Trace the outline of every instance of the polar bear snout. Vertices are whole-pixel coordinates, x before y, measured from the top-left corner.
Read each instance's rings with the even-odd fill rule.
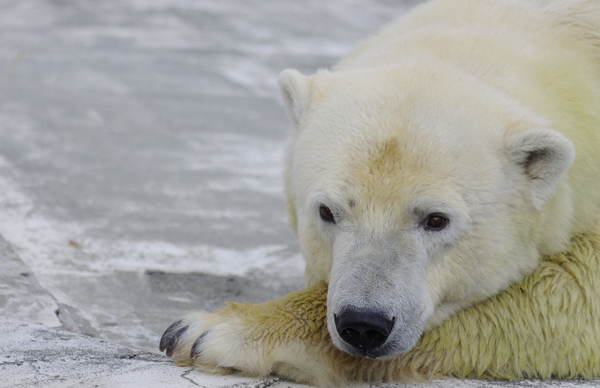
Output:
[[[349,345],[353,347],[358,353],[364,356],[385,343],[391,332],[394,326],[395,318],[389,319],[379,312],[355,308],[350,308],[339,314],[334,314],[335,325],[340,338]]]

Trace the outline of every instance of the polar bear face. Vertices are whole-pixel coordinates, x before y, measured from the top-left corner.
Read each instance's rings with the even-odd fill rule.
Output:
[[[282,72],[280,83],[287,110],[293,124],[286,177],[292,222],[297,229],[303,254],[307,262],[307,281],[328,281],[328,328],[335,346],[354,355],[373,358],[388,357],[410,350],[425,329],[438,324],[454,312],[493,295],[532,271],[539,259],[536,225],[544,222],[544,211],[560,186],[561,179],[573,160],[575,152],[570,141],[508,97],[463,74],[421,63],[387,68],[335,73],[321,72],[309,78],[291,70]]]

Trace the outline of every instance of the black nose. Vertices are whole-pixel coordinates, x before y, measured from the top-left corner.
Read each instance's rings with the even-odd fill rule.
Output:
[[[384,343],[393,329],[395,318],[388,319],[380,313],[366,310],[348,309],[338,315],[334,315],[336,329],[340,336],[345,342],[364,353],[376,348]]]

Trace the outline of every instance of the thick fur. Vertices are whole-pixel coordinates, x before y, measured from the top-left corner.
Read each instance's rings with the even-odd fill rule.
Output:
[[[285,180],[287,208],[306,260],[306,290],[263,305],[232,305],[215,314],[197,313],[168,329],[161,345],[180,363],[215,371],[237,370],[258,376],[273,372],[298,380],[327,386],[362,381],[374,382],[438,376],[518,378],[523,377],[600,377],[596,350],[600,341],[597,239],[600,204],[600,5],[594,1],[439,0],[428,3],[365,41],[330,71],[321,71],[310,78],[290,69],[280,74],[281,91],[292,125]],[[343,338],[335,319],[349,310],[373,313],[394,324],[383,345],[366,351]],[[440,229],[428,224],[431,217],[441,217],[447,221]]]
[[[337,349],[332,343],[326,325],[327,285],[321,283],[276,300],[260,304],[230,304],[216,313],[190,315],[181,325],[190,325],[172,358],[180,365],[194,365],[204,371],[227,373],[241,371],[246,375],[263,376],[273,372],[296,381],[324,387],[334,387],[363,382],[371,383],[414,380],[420,381],[440,377],[516,379],[529,378],[556,379],[591,378],[600,376],[600,250],[600,235],[586,235],[574,238],[567,252],[543,257],[535,272],[500,294],[453,315],[439,326],[427,331],[411,351],[386,361],[355,357]],[[195,359],[190,359],[190,349],[195,340],[207,331],[204,348]]]

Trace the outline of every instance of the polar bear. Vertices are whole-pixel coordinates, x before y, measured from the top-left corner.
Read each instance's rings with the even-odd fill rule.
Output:
[[[423,5],[362,43],[332,69],[305,76],[294,70],[283,70],[279,79],[285,106],[292,123],[285,178],[287,207],[306,262],[306,290],[263,305],[231,305],[216,313],[197,313],[173,324],[164,334],[160,346],[180,364],[192,364],[206,371],[239,371],[256,376],[275,372],[298,381],[331,386],[359,381],[377,382],[436,375],[507,377],[600,376],[599,364],[577,353],[582,363],[569,367],[540,350],[545,363],[525,362],[513,367],[479,367],[475,359],[488,357],[465,353],[442,371],[445,334],[460,322],[488,322],[482,327],[472,323],[455,330],[477,337],[494,326],[508,335],[524,329],[513,323],[534,313],[530,328],[547,343],[568,345],[576,340],[554,330],[567,316],[550,317],[545,304],[561,300],[560,314],[579,299],[563,300],[557,284],[576,283],[589,315],[599,317],[594,302],[600,286],[584,280],[597,271],[594,236],[576,244],[573,237],[597,233],[600,210],[600,5],[594,0],[517,1],[511,0],[436,0]],[[573,273],[571,283],[558,276],[546,277],[545,262],[556,263],[563,251],[578,252],[577,261],[591,272]],[[589,344],[600,344],[598,319],[583,321],[581,337]],[[516,361],[528,355],[512,348]],[[547,295],[538,293],[542,284]]]

